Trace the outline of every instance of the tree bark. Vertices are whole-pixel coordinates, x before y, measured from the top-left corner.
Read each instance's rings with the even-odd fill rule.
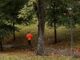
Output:
[[[3,51],[2,39],[1,37],[0,44],[0,51]]]
[[[73,20],[70,16],[70,22],[69,20],[70,24],[70,41],[71,39],[70,44],[71,48],[70,46],[71,50],[71,53],[73,57],[74,55],[73,49],[74,45],[73,47],[74,41],[73,43],[74,39],[74,35],[73,31],[74,33],[74,28],[73,24],[74,24]]]
[[[42,0],[38,0],[37,2],[38,4],[37,8],[38,12],[38,42],[37,51],[37,55],[44,55],[44,32],[45,26],[44,13],[44,4]]]
[[[52,43],[56,44],[57,42],[57,15],[56,6],[56,2],[54,2],[54,6],[52,5],[50,6],[53,6],[54,10],[53,14],[54,20],[54,42]],[[53,0],[50,1],[53,2]]]
[[[13,30],[13,41],[15,41],[15,28]],[[13,27],[15,27],[15,24],[13,21]]]
[[[57,43],[57,32],[56,21],[54,23],[54,43]]]

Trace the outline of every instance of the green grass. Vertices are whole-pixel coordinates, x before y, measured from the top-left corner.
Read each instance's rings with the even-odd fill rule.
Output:
[[[75,58],[63,56],[27,56],[27,54],[23,55],[2,55],[0,56],[0,60],[80,60],[79,58]]]
[[[33,41],[32,41],[34,46],[38,45],[37,44],[37,38],[38,36],[37,31],[38,27],[37,29],[37,24],[32,24],[28,26],[22,25],[17,25],[20,29],[20,31],[18,32],[16,32],[16,40],[18,40],[22,42],[25,42],[26,41],[25,36],[25,35],[29,30],[33,35]],[[65,47],[66,48],[70,47],[70,33],[69,28],[66,28],[65,26],[61,26],[57,28],[57,40],[60,41],[62,41],[54,45],[51,45],[54,47],[61,48]],[[46,26],[45,29],[45,45],[50,47],[51,44],[54,40],[54,28],[52,27],[53,28]],[[74,29],[74,43],[75,41],[74,46],[74,47],[78,47],[79,49],[80,45],[80,26],[76,25],[76,27]],[[9,37],[7,40],[9,40],[12,41],[10,40],[13,38],[9,36]],[[11,39],[9,39],[10,38],[11,38]],[[5,39],[4,38],[4,40],[5,40]],[[65,42],[66,42],[66,43],[65,44]]]

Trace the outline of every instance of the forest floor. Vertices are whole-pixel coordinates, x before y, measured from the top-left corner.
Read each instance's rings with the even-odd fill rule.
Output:
[[[53,43],[54,39],[54,29],[50,27],[46,27],[45,32],[45,56],[37,56],[36,53],[36,48],[31,51],[24,48],[27,48],[20,45],[24,45],[28,46],[26,44],[27,42],[25,38],[25,34],[29,31],[33,34],[33,38],[32,43],[35,48],[37,45],[37,25],[33,25],[35,24],[28,26],[27,27],[22,25],[18,26],[18,28],[19,26],[21,30],[18,32],[16,32],[16,40],[15,44],[19,44],[20,48],[21,49],[10,49],[9,51],[9,49],[6,51],[0,52],[0,60],[80,60],[80,27],[78,26],[75,28],[74,33],[74,40],[72,41],[74,41],[72,46],[73,48],[74,49],[69,48],[71,47],[70,34],[70,33],[69,29],[64,27],[65,26],[59,27],[57,29],[57,37],[58,43],[55,44]],[[10,37],[9,35],[9,38],[7,39],[11,41],[13,39],[9,39]]]
[[[73,57],[68,55],[62,55],[65,54],[63,50],[58,50],[52,49],[52,52],[50,49],[46,49],[48,50],[48,54],[49,54],[51,55],[43,56],[39,56],[35,54],[35,51],[31,51],[26,49],[25,50],[21,49],[23,50],[17,50],[9,51],[1,52],[0,55],[0,60],[80,60],[80,57],[75,55]],[[69,51],[70,53],[70,49],[68,52],[65,53],[68,54],[69,53],[70,55]]]

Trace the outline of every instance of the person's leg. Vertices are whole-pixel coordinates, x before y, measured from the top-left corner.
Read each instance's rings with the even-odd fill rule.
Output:
[[[32,47],[31,40],[28,40],[29,49],[30,48]]]
[[[31,40],[29,40],[29,45],[31,45]]]

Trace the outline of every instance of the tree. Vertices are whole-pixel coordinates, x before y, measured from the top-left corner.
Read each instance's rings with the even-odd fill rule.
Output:
[[[29,1],[27,0],[4,0],[6,1],[1,0],[0,8],[0,12],[3,14],[3,18],[4,16],[6,20],[6,17],[8,21],[9,19],[9,23],[10,21],[13,25],[14,28],[17,21],[17,23],[20,22],[16,20],[18,20],[17,15],[18,15],[18,11],[22,8],[25,3]],[[15,29],[13,29],[13,40],[15,40]]]
[[[65,5],[62,0],[58,1],[60,0],[50,0],[49,5],[47,9],[47,17],[48,25],[52,27],[54,26],[54,43],[57,43],[57,26],[59,22],[60,24],[59,20],[59,17],[62,16],[66,9],[65,10]]]
[[[27,22],[32,22],[30,21],[34,19],[32,18],[38,18],[38,42],[37,51],[37,55],[43,55],[44,53],[44,30],[45,26],[44,13],[44,1],[40,0],[34,1],[36,0],[32,1],[34,0],[30,0],[28,3],[30,4],[26,4],[23,9],[20,10],[19,18],[23,18],[25,22],[25,18]]]
[[[44,53],[44,33],[45,23],[45,19],[44,16],[45,18],[44,14],[45,10],[44,9],[44,1],[42,0],[37,0],[37,6],[38,18],[38,42],[37,51],[37,55],[43,55]]]
[[[15,32],[17,28],[15,27],[15,23],[19,23],[19,21],[17,17],[18,13],[18,11],[22,8],[26,1],[27,2],[29,0],[23,0],[25,1],[21,0],[0,0],[0,42],[1,50],[3,50],[2,44],[2,40],[3,40],[5,36],[10,35],[8,34],[13,32],[13,35],[14,39],[12,40],[15,40]]]
[[[48,25],[53,27],[54,25],[54,41],[55,39],[54,43],[58,42],[57,41],[57,29],[56,31],[57,27],[57,26],[62,25],[68,26],[69,27],[70,20],[69,22],[68,17],[68,12],[67,7],[69,7],[71,5],[73,8],[74,13],[73,11],[74,14],[73,19],[74,23],[75,21],[74,25],[77,23],[79,23],[79,19],[78,21],[80,15],[78,14],[80,14],[79,11],[79,6],[80,6],[78,2],[80,1],[70,0],[49,0],[47,4],[47,8],[46,6],[47,10],[47,17]]]
[[[31,23],[32,23],[32,20],[33,22],[35,17],[36,19],[35,14],[35,13],[33,5],[34,0],[29,0],[24,6],[22,9],[20,9],[18,16],[19,20],[20,18],[23,19],[23,23],[25,23],[27,25]]]
[[[0,18],[0,51],[3,51],[4,47],[3,49],[3,43],[4,37],[8,36],[9,34],[10,36],[10,32],[11,34],[14,28],[12,25],[8,24],[7,23],[6,21],[2,19],[2,21]],[[15,26],[15,28],[16,28],[16,27]]]

